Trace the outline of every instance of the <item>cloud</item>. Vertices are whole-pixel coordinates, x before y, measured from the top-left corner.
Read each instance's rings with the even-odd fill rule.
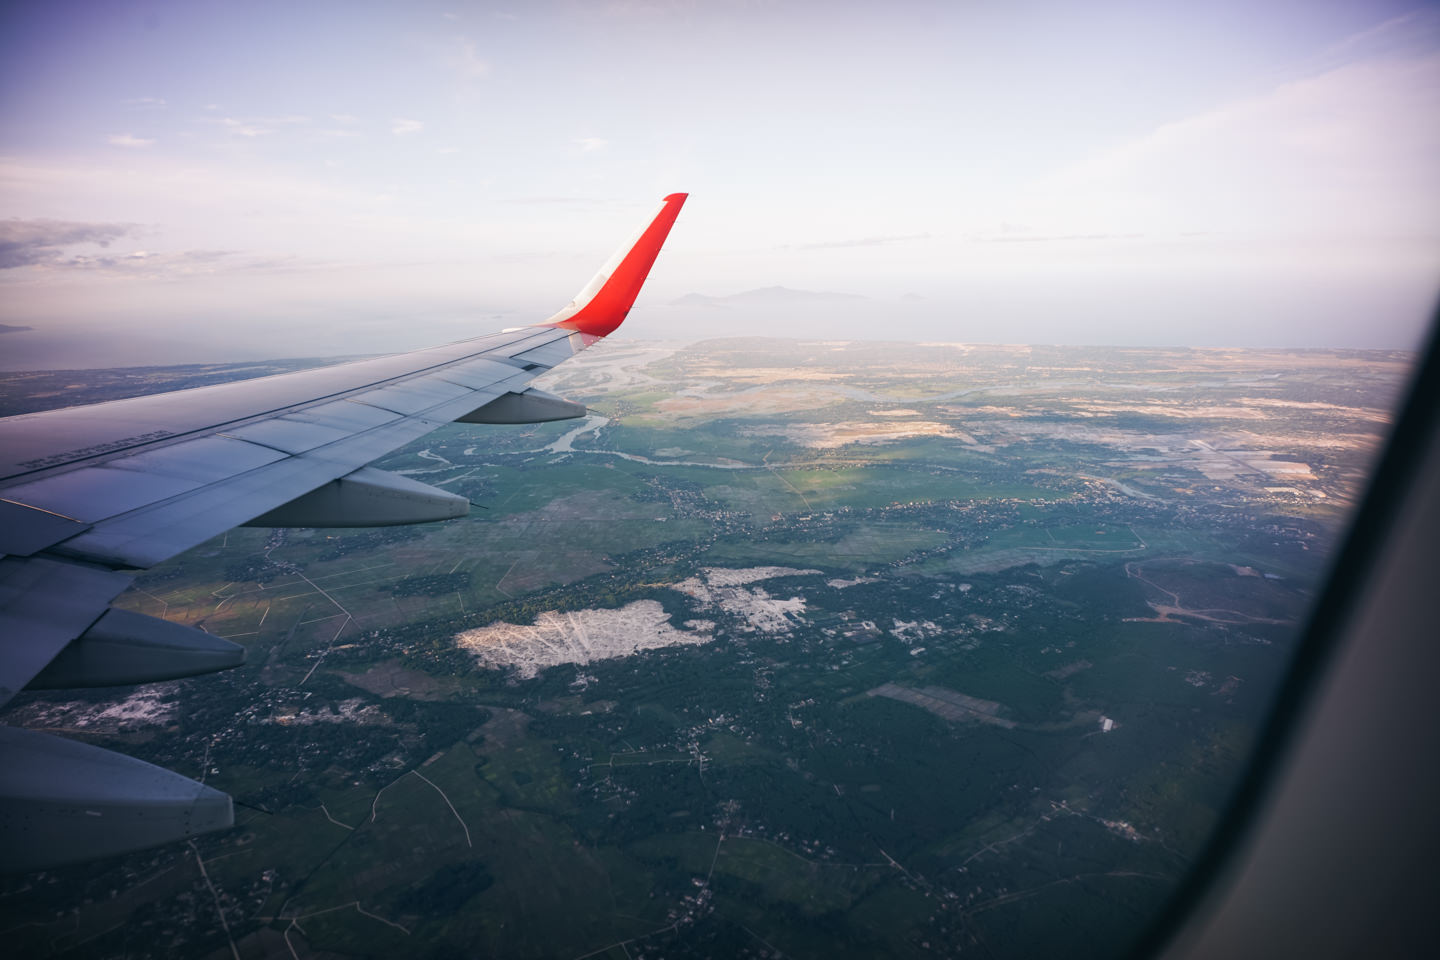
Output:
[[[199,249],[173,252],[137,251],[126,254],[94,256],[81,254],[53,261],[51,265],[56,267],[104,272],[111,274],[170,279],[196,273],[213,273],[220,269],[238,269],[269,268],[274,265],[274,258],[258,260],[252,259],[239,261],[233,259],[236,255],[234,251]]]
[[[491,69],[490,63],[478,55],[475,43],[467,38],[461,36],[457,41],[454,49],[448,59],[450,65],[463,79],[477,79],[487,76]]]
[[[148,109],[163,108],[168,104],[164,98],[142,97],[138,98],[130,98],[121,100],[122,105],[143,109]]]
[[[424,126],[423,122],[411,119],[399,118],[394,118],[392,122],[391,132],[395,135],[400,136],[412,134],[420,132]]]
[[[782,245],[779,249],[788,249],[813,250],[879,246],[893,243],[920,240],[931,239],[932,235],[928,233],[879,236],[791,245]]]
[[[513,198],[509,202],[526,205],[575,204],[593,204],[601,201],[593,197],[549,195],[538,195]]]
[[[43,219],[27,220],[11,219],[0,221],[0,269],[10,269],[30,265],[63,261],[62,248],[86,243],[107,247],[113,241],[134,231],[138,225],[125,223],[89,223]]]
[[[329,266],[323,262],[304,259],[291,254],[250,253],[221,249],[195,249],[172,251],[137,250],[126,253],[65,252],[64,247],[89,242],[106,248],[115,237],[129,233],[135,224],[89,224],[52,221],[0,221],[0,268],[30,267],[38,271],[78,271],[94,277],[173,281],[200,276],[262,272],[278,272]]]
[[[340,113],[338,114],[329,114],[329,119],[337,126],[316,130],[317,135],[323,138],[336,139],[358,137],[362,134],[355,128],[359,122],[359,118],[350,114]]]
[[[603,7],[606,14],[617,17],[641,17],[664,16],[691,11],[694,7],[694,0],[614,0]]]
[[[1063,234],[1036,234],[1003,230],[999,233],[974,235],[971,239],[976,243],[1017,243],[1127,240],[1142,239],[1148,235],[1141,233],[1085,233]],[[1179,235],[1184,236],[1207,236],[1207,231],[1188,231]]]
[[[256,137],[269,134],[274,130],[261,127],[233,118],[226,117],[220,121],[234,135],[249,137]]]
[[[283,115],[279,116],[249,117],[241,119],[226,117],[216,121],[206,118],[206,122],[217,122],[226,127],[231,134],[250,138],[274,134],[276,127],[306,125],[312,121],[310,117],[302,115]]]
[[[589,137],[576,139],[574,142],[580,146],[582,152],[588,153],[600,151],[604,149],[609,145],[609,141],[602,138]]]
[[[1387,20],[1347,37],[1319,54],[1319,61],[1331,65],[1352,62],[1360,59],[1397,55],[1422,55],[1435,49],[1440,42],[1440,9],[1415,9]]]
[[[782,286],[769,286],[724,296],[711,296],[693,292],[669,302],[671,306],[723,306],[734,304],[750,307],[761,306],[775,306],[790,307],[798,304],[847,302],[854,303],[867,300],[866,296],[832,291],[815,291],[795,289]]]
[[[122,134],[112,134],[107,137],[107,141],[110,145],[128,148],[141,148],[150,146],[157,142],[153,139],[138,138],[128,133]]]
[[[1191,231],[1315,238],[1434,237],[1438,225],[1433,211],[1440,209],[1440,181],[1434,177],[1435,158],[1440,155],[1440,115],[1433,107],[1440,95],[1440,54],[1416,58],[1387,58],[1353,63],[1281,85],[1266,94],[1176,121],[1039,182],[1024,206],[1010,213],[1036,225],[1035,233],[1073,235],[1144,232],[1165,235]]]
[[[423,60],[465,87],[476,81],[489,77],[492,70],[492,63],[480,53],[478,44],[465,34],[448,33],[444,35],[417,38],[414,42]]]

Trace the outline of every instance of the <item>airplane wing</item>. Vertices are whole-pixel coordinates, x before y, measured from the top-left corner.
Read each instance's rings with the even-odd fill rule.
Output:
[[[631,244],[622,248],[564,309],[542,323],[425,350],[263,378],[0,419],[0,706],[21,690],[143,683],[226,669],[244,661],[244,648],[198,630],[108,606],[135,574],[238,525],[356,527],[433,521],[465,516],[470,502],[452,493],[365,465],[449,422],[529,423],[583,416],[584,407],[529,387],[532,380],[615,330],[627,316],[687,196],[672,193]],[[120,853],[229,826],[234,818],[229,796],[168,771],[107,750],[0,725],[0,870],[26,870]]]

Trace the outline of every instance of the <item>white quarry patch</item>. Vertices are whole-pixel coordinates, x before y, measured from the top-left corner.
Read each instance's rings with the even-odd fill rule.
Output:
[[[128,697],[118,702],[104,704],[79,701],[51,702],[36,702],[16,711],[11,722],[34,728],[64,728],[89,729],[98,732],[114,732],[120,727],[160,726],[169,724],[176,711],[176,703],[163,700],[164,687],[157,685],[137,687]]]
[[[852,579],[842,579],[838,578],[827,580],[827,586],[837,589],[844,589],[853,586],[873,582],[877,582],[879,578],[873,577],[860,577]]]
[[[118,724],[157,725],[168,723],[176,711],[176,703],[162,699],[162,690],[151,687],[144,687],[137,690],[124,700],[106,707],[95,715],[95,719],[101,721],[112,721]]]
[[[799,569],[780,566],[762,566],[749,568],[724,568],[710,567],[702,569],[701,575],[706,584],[712,587],[724,587],[739,586],[763,580],[786,576],[815,575],[822,572],[814,569]],[[692,578],[683,582],[688,583],[697,578]]]
[[[513,667],[521,678],[533,678],[541,671],[560,664],[580,664],[632,655],[641,651],[683,644],[703,644],[714,639],[704,621],[690,621],[698,628],[692,631],[675,629],[661,604],[652,600],[638,600],[618,609],[590,609],[560,613],[548,611],[540,614],[532,626],[500,622],[461,633],[455,639],[458,646],[471,652],[482,666],[496,668]]]
[[[717,568],[704,568],[699,575],[674,584],[672,588],[694,598],[704,606],[717,607],[744,620],[750,629],[773,634],[788,634],[806,608],[804,597],[799,596],[783,599],[773,597],[762,588],[746,588],[746,584],[777,577],[820,574],[818,570],[769,566],[737,569]]]
[[[281,724],[343,723],[350,724],[369,724],[376,725],[389,723],[389,719],[378,705],[365,705],[364,699],[358,697],[338,702],[333,709],[327,704],[317,708],[308,708],[300,710],[281,708],[269,721]]]
[[[894,619],[891,633],[898,639],[908,643],[920,639],[937,636],[942,632],[942,628],[937,624],[929,620],[910,622]]]

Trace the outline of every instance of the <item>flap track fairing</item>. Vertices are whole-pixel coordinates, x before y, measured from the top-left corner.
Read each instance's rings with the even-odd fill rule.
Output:
[[[110,686],[157,682],[225,670],[241,665],[245,659],[245,647],[194,628],[121,609],[111,608],[79,638],[71,642],[27,685],[27,689],[55,689]]]
[[[586,414],[586,406],[534,388],[520,392],[509,392],[494,399],[468,414],[458,418],[456,422],[483,424],[528,424],[578,418]]]
[[[466,498],[402,476],[367,467],[324,485],[290,502],[257,517],[244,525],[263,527],[362,527],[397,525],[440,521],[466,516],[471,502]]]
[[[124,853],[223,829],[234,825],[231,797],[179,774],[109,750],[24,729],[0,726],[0,754],[7,760],[0,768],[0,831],[7,840],[0,848],[0,872],[23,872]]]

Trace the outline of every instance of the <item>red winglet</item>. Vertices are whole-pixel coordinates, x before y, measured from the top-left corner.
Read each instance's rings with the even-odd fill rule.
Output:
[[[546,322],[595,337],[603,337],[614,331],[623,322],[640,291],[688,195],[676,192],[664,198],[663,206],[630,246],[616,253],[565,309]]]

